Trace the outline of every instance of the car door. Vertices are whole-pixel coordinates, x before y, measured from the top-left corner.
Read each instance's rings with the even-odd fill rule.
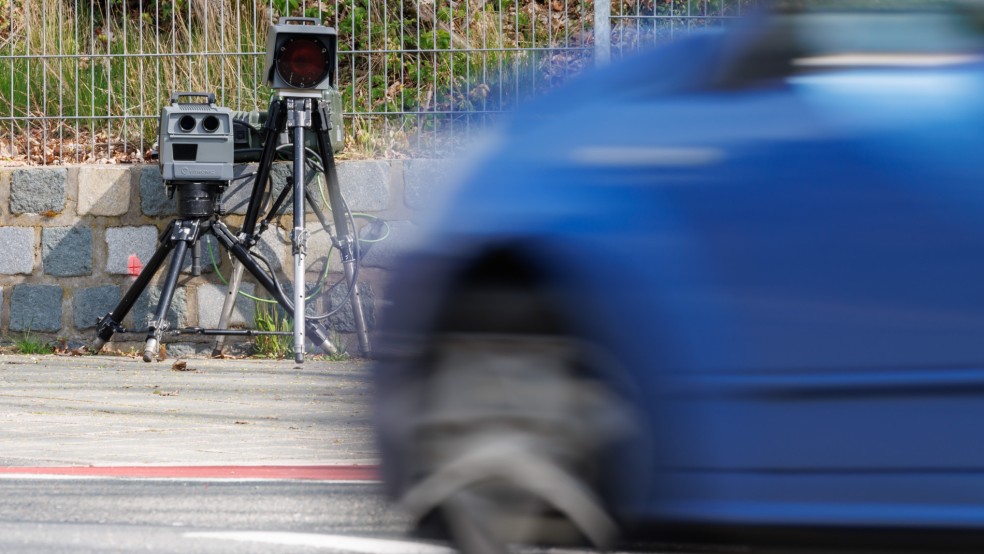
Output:
[[[665,108],[664,129],[687,136],[688,146],[718,152],[718,160],[681,186],[654,187],[653,201],[672,209],[695,244],[688,276],[663,287],[657,302],[671,318],[681,353],[679,365],[662,372],[660,417],[673,419],[656,473],[663,475],[660,508],[670,517],[750,522],[965,525],[984,526],[984,515],[976,508],[984,497],[984,452],[977,423],[984,418],[984,215],[984,89],[980,64],[941,68],[852,69],[790,78],[745,91],[686,99]]]

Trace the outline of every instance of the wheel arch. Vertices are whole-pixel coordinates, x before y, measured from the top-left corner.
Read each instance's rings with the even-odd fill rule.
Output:
[[[398,380],[405,395],[402,401],[413,403],[414,380],[421,377],[421,362],[428,354],[427,339],[441,333],[480,333],[570,335],[589,344],[590,349],[582,367],[589,376],[602,382],[624,401],[640,428],[637,435],[648,444],[624,444],[605,463],[612,466],[613,489],[605,495],[616,516],[630,518],[634,507],[648,501],[646,489],[639,481],[621,482],[623,477],[638,477],[648,470],[652,446],[648,443],[651,433],[641,405],[645,400],[642,388],[619,356],[592,331],[592,307],[596,302],[577,297],[585,290],[575,284],[580,276],[571,268],[539,250],[532,243],[498,243],[470,250],[473,254],[430,274],[439,276],[437,280],[430,280],[427,286],[438,289],[437,295],[416,317],[422,328],[418,329],[416,341],[423,342],[410,350],[412,354],[404,359]],[[391,494],[398,497],[413,480],[398,467],[384,467]],[[410,445],[405,444],[389,451],[397,453]]]

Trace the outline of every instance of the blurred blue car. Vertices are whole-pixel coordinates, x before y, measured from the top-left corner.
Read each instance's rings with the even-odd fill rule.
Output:
[[[672,528],[909,530],[984,530],[984,116],[984,27],[978,13],[935,5],[923,11],[791,11],[754,17],[725,32],[698,35],[590,74],[531,104],[506,124],[396,277],[375,376],[377,424],[386,488],[425,530],[448,532],[465,552],[499,552],[513,542],[613,544],[620,537]]]

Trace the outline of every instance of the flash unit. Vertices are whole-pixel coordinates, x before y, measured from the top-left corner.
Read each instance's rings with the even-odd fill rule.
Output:
[[[274,89],[280,90],[287,89],[308,91],[334,88],[337,53],[337,32],[333,28],[324,26],[315,18],[291,17],[282,17],[278,24],[271,26],[267,41],[265,72],[268,84]]]

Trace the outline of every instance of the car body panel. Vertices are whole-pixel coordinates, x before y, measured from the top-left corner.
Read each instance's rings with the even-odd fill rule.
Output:
[[[421,296],[404,326],[426,329],[445,282],[482,252],[506,248],[536,266],[555,294],[557,306],[580,333],[614,353],[631,385],[657,453],[645,475],[619,477],[652,484],[647,493],[622,509],[637,518],[687,522],[811,525],[962,527],[984,529],[984,451],[979,422],[984,420],[984,145],[984,65],[974,61],[941,67],[853,68],[775,79],[738,89],[715,89],[693,73],[649,87],[640,67],[674,67],[689,50],[711,68],[726,39],[708,35],[606,71],[610,89],[596,80],[522,111],[502,133],[508,140],[476,167],[410,265],[439,291]],[[401,382],[392,366],[376,375],[384,391]],[[399,433],[390,426],[383,450],[398,458]]]

